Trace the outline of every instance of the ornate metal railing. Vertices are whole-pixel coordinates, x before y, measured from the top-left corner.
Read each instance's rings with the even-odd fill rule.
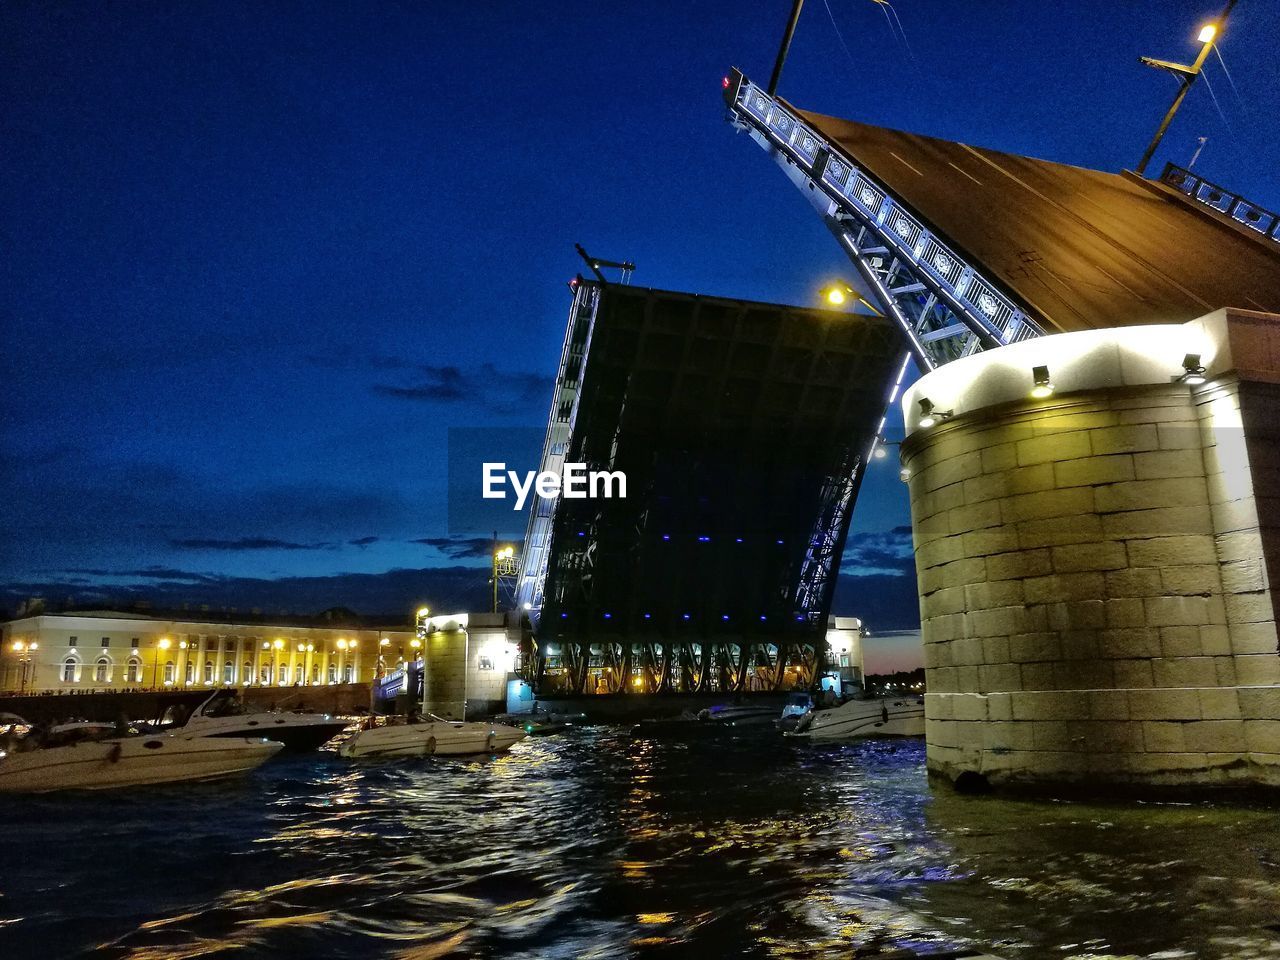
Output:
[[[899,325],[920,365],[926,370],[973,352],[1042,335],[1045,330],[1033,317],[926,225],[873,176],[799,118],[785,103],[771,96],[735,69],[725,81],[725,96],[734,124],[747,132],[778,161],[781,167],[818,209],[848,255],[879,308]]]
[[[1161,176],[1161,181],[1220,214],[1280,244],[1280,215],[1256,204],[1209,181],[1185,168],[1168,162]]]

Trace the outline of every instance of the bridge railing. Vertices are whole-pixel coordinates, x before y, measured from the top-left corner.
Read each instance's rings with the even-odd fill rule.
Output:
[[[725,98],[734,118],[801,170],[812,186],[818,186],[840,208],[837,217],[857,222],[875,237],[879,248],[902,262],[928,292],[938,299],[973,337],[963,352],[1011,343],[1044,334],[1043,328],[975,267],[920,221],[868,171],[858,167],[852,158],[798,117],[795,113],[735,69],[726,80]],[[952,328],[922,318],[917,329],[904,330],[931,368],[955,355],[939,353],[933,346],[939,338],[956,335]]]
[[[1244,226],[1280,244],[1280,215],[1256,204],[1194,173],[1190,170],[1168,162],[1159,180],[1191,198]]]

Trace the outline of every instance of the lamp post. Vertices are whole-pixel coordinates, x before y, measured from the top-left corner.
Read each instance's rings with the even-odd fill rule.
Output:
[[[1146,65],[1172,73],[1179,80],[1179,89],[1171,105],[1136,168],[1137,174],[1142,175],[1192,85],[1201,74],[1203,65],[1213,47],[1215,39],[1225,26],[1227,19],[1238,0],[1229,0],[1219,17],[1202,28],[1197,38],[1202,44],[1202,48],[1195,62],[1189,66],[1147,57],[1139,58]]]
[[[39,644],[35,641],[24,641],[18,640],[13,643],[12,647],[18,654],[17,660],[20,667],[20,685],[19,692],[24,694],[28,676],[28,665],[34,663],[34,651],[38,650]]]
[[[154,659],[153,676],[153,691],[158,689],[159,682],[160,660],[160,651],[170,649],[171,642],[167,637],[163,637],[156,643],[156,651]]]

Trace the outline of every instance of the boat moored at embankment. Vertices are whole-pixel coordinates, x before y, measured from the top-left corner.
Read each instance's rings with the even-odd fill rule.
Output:
[[[198,706],[183,726],[172,731],[177,735],[186,738],[244,738],[262,737],[281,743],[287,751],[309,751],[318,749],[347,728],[348,721],[327,714],[275,711],[246,712],[234,697],[220,691]]]
[[[362,730],[341,745],[338,750],[340,756],[352,758],[373,757],[411,757],[435,755],[471,755],[503,752],[527,736],[523,729],[496,723],[452,721],[432,716],[421,721],[374,727]]]
[[[821,709],[812,709],[801,717],[793,729],[785,732],[784,736],[811,739],[849,739],[884,736],[922,737],[925,733],[925,717],[923,696],[863,700],[853,699],[834,707]]]
[[[190,739],[167,733],[129,736],[107,736],[109,724],[75,724],[53,729],[41,744],[11,743],[0,758],[0,793],[39,793],[63,790],[96,790],[219,779],[252,771],[280,751],[283,744],[262,738],[210,738]]]

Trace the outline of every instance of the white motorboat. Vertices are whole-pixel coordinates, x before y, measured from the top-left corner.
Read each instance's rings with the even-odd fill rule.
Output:
[[[327,714],[273,711],[248,712],[236,697],[227,695],[220,690],[197,707],[183,726],[173,731],[176,735],[187,738],[229,738],[262,737],[281,743],[290,751],[309,751],[318,749],[346,728],[349,722]]]
[[[481,754],[503,752],[528,735],[523,729],[496,723],[452,721],[429,715],[420,721],[368,728],[357,733],[338,748],[339,755],[346,757],[390,757]]]
[[[51,728],[37,744],[28,737],[6,742],[4,750],[0,750],[0,792],[49,792],[59,790],[93,790],[217,779],[253,770],[281,750],[282,744],[262,738],[189,739],[166,733],[113,737],[114,725],[80,723]]]
[[[785,732],[785,736],[813,739],[850,739],[863,737],[896,736],[917,737],[925,734],[924,698],[916,696],[862,700],[853,699],[835,707],[811,710],[802,716],[793,729]]]
[[[736,727],[743,726],[767,725],[772,723],[777,715],[777,705],[746,705],[736,704],[734,705],[714,705],[698,712],[697,717],[700,721],[727,725]]]

